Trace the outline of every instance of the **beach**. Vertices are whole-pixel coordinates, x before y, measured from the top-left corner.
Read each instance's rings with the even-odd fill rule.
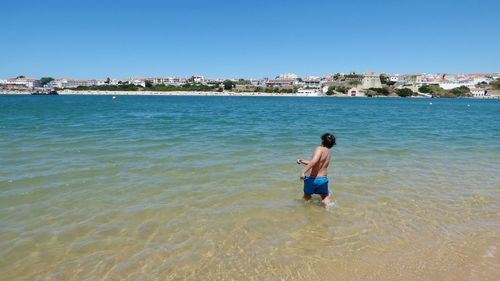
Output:
[[[451,99],[401,99],[262,97],[205,96],[204,92],[187,96],[123,95],[112,101],[110,96],[120,92],[96,92],[89,95],[68,95],[61,91],[59,96],[0,95],[0,217],[0,270],[3,280],[498,280],[500,276],[500,130],[500,104],[498,100]],[[316,196],[310,205],[301,201],[302,185],[296,158],[309,158],[324,132],[332,132],[337,138],[330,167],[330,183],[335,205],[325,210]]]
[[[59,95],[104,95],[127,96],[261,96],[265,97],[282,96],[297,96],[297,94],[281,93],[274,93],[252,92],[234,92],[226,91],[222,92],[198,91],[111,91],[89,90],[80,91],[76,90],[63,90],[58,92]],[[8,90],[0,92],[0,94],[17,95],[26,95],[31,93],[28,91],[19,91]]]
[[[366,98],[364,97],[353,97],[343,94],[336,94],[329,96],[324,94],[314,95],[291,93],[278,93],[256,92],[239,92],[225,91],[221,92],[207,91],[113,91],[91,90],[85,90],[81,91],[77,90],[70,90],[66,89],[57,92],[60,95],[81,95],[98,96],[102,95],[121,96],[208,96],[231,97],[250,97],[254,96],[259,97],[325,97],[352,98]],[[22,90],[24,91],[14,90],[0,90],[0,95],[28,95],[33,91]],[[470,99],[500,99],[500,92],[496,91],[492,91],[490,96],[476,97],[467,97]],[[375,98],[402,98],[394,94],[393,95],[385,96],[381,95],[372,97]],[[406,97],[408,98],[419,99],[426,98],[425,96],[416,96]]]

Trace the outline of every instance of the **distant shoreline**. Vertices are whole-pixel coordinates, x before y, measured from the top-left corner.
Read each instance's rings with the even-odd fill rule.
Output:
[[[199,91],[112,91],[90,90],[79,91],[75,90],[61,90],[63,91],[58,91],[59,95],[93,95],[132,96],[256,96],[279,97],[322,97],[327,95],[311,96],[298,95],[294,93],[277,93],[255,92],[221,92]],[[31,92],[23,91],[0,91],[0,94],[29,95],[31,94]]]
[[[100,95],[123,96],[232,96],[236,97],[243,96],[241,97],[250,96],[275,97],[334,97],[357,98],[361,97],[352,97],[345,95],[320,95],[316,96],[308,95],[301,95],[294,93],[278,93],[256,92],[230,92],[226,91],[222,92],[202,91],[113,91],[91,90],[78,91],[76,90],[62,90],[58,91],[59,95]],[[2,90],[0,94],[25,95],[30,95],[31,91],[8,91]],[[390,97],[380,96],[382,98],[401,98],[398,96],[388,96]]]
[[[272,93],[250,92],[222,92],[200,91],[109,91],[91,90],[79,91],[68,90],[64,91],[60,91],[59,94],[62,95],[117,95],[148,96],[297,96],[296,94],[282,93]]]
[[[328,97],[351,98],[403,98],[398,96],[385,96],[363,97],[353,97],[346,95],[334,94],[336,95],[320,95],[316,96],[308,95],[299,95],[295,93],[278,93],[256,92],[229,92],[193,91],[113,91],[91,90],[78,91],[76,90],[62,90],[58,91],[59,95],[93,95],[98,96],[102,95],[119,96],[223,96],[246,97],[252,96],[263,97]],[[32,91],[16,91],[0,90],[0,95],[30,95]],[[473,99],[499,99],[500,97],[495,95],[486,97],[477,98],[467,97]],[[406,97],[412,99],[419,98],[427,98],[420,96]]]

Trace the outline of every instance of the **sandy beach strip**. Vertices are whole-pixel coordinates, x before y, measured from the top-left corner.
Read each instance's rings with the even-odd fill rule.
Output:
[[[341,94],[335,94],[330,96],[324,95],[302,95],[294,93],[276,93],[254,92],[231,92],[227,91],[221,92],[197,91],[112,91],[90,90],[85,90],[81,91],[75,90],[62,90],[57,92],[60,95],[93,95],[97,96],[99,95],[122,96],[228,96],[243,97],[247,96],[270,97],[333,97],[356,98],[367,98],[365,97],[353,97]],[[33,91],[9,90],[0,90],[0,95],[30,95]],[[466,97],[472,99],[500,99],[500,93],[495,93],[492,95],[481,97]],[[399,96],[393,95],[388,96],[375,96],[371,98],[400,98]],[[426,98],[421,96],[413,96],[407,98]]]

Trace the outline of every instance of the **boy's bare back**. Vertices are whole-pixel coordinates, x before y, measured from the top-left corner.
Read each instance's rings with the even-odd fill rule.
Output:
[[[322,146],[318,146],[313,154],[312,160],[316,157],[318,157],[317,161],[311,169],[310,172],[309,176],[314,177],[320,177],[327,176],[328,172],[328,168],[330,161],[331,157],[331,153],[330,149],[327,148]],[[320,155],[315,155],[318,154]]]

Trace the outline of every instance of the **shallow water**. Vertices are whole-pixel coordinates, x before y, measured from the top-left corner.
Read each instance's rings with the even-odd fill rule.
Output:
[[[147,97],[119,96],[115,102],[108,96],[0,96],[0,270],[3,280],[490,280],[500,280],[500,100],[467,100],[429,99],[360,99],[269,97]],[[296,158],[309,158],[322,133],[329,131],[336,135],[338,145],[334,147],[330,176],[335,205],[325,210],[317,198],[309,205],[301,201],[302,190]]]

